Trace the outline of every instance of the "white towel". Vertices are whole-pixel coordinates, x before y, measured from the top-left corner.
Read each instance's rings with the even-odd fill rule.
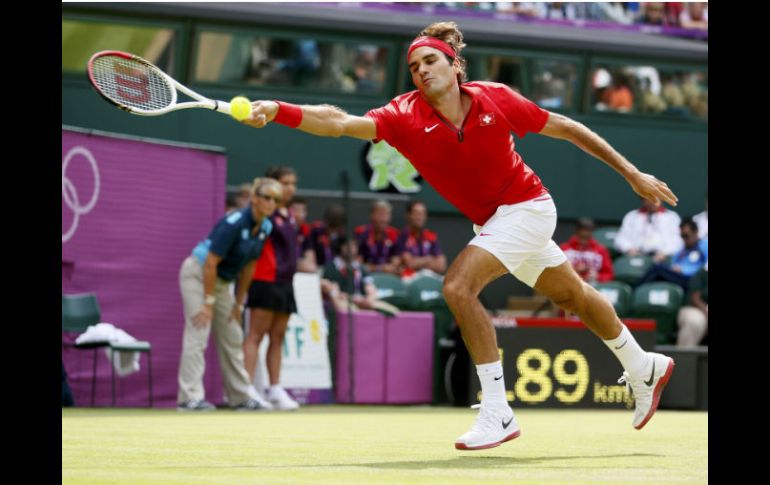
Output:
[[[128,343],[138,341],[136,339],[120,329],[109,323],[102,322],[92,326],[89,326],[85,332],[77,337],[76,344],[82,344],[92,342],[102,342],[107,341],[114,344]],[[113,355],[112,363],[117,374],[122,377],[140,370],[140,353],[135,351],[128,352],[122,351],[113,351],[109,348],[105,348],[105,355],[109,361],[112,353]]]

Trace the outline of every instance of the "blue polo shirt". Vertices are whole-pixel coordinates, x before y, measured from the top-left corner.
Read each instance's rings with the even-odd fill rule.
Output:
[[[708,241],[701,238],[693,248],[684,248],[674,255],[670,263],[671,266],[676,265],[680,266],[682,274],[689,277],[693,275],[704,266],[708,259]]]
[[[263,219],[260,230],[252,237],[252,231],[256,224],[252,214],[251,206],[230,213],[220,220],[215,226],[206,240],[200,242],[194,249],[192,255],[203,265],[210,252],[223,258],[217,266],[217,275],[221,280],[232,281],[236,279],[238,273],[251,261],[257,259],[260,255],[267,237],[272,230],[272,223],[267,217]]]

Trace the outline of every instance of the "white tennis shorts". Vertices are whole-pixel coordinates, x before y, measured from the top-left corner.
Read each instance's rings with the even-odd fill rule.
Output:
[[[532,288],[545,268],[557,266],[568,260],[563,252],[552,239],[557,224],[557,213],[555,205],[550,195],[543,195],[531,200],[516,204],[499,206],[493,216],[482,226],[474,224],[473,229],[477,235],[468,243],[483,248],[499,259],[512,275]]]

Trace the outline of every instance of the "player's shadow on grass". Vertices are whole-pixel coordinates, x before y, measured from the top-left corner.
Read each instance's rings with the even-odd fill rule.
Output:
[[[665,456],[658,454],[634,453],[630,454],[593,455],[571,456],[557,456],[519,457],[464,456],[441,460],[425,460],[347,464],[325,465],[334,467],[347,466],[355,466],[384,469],[392,469],[415,470],[436,468],[449,469],[486,468],[499,468],[520,465],[529,465],[560,461],[594,459],[603,460],[615,458],[652,457],[660,457]]]
[[[172,469],[189,468],[286,468],[290,469],[364,467],[368,468],[402,470],[445,469],[463,469],[461,470],[484,468],[488,469],[513,467],[523,465],[538,465],[550,462],[593,459],[604,460],[616,458],[654,458],[666,456],[659,454],[633,453],[626,454],[587,455],[573,456],[545,456],[539,457],[461,456],[448,459],[436,460],[394,461],[389,462],[312,464],[256,465],[182,466],[173,466],[159,467]],[[602,468],[606,468],[608,463],[599,461]],[[582,464],[580,468],[590,468]],[[545,467],[544,468],[563,468],[563,467]]]

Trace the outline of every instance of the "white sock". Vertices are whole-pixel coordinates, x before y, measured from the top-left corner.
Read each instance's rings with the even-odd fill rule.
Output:
[[[646,351],[641,348],[626,326],[622,324],[622,330],[617,338],[603,341],[610,349],[620,361],[624,369],[632,376],[637,375],[646,368],[649,361],[649,357]]]
[[[477,373],[480,380],[482,391],[482,404],[503,404],[508,406],[505,389],[502,364],[499,360],[492,363],[476,365]]]

